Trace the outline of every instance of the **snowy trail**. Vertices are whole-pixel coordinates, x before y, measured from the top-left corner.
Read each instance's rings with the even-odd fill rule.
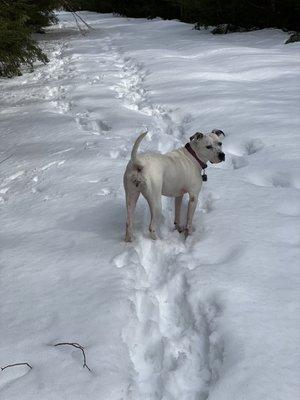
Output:
[[[115,266],[125,268],[130,274],[130,287],[133,294],[131,298],[133,314],[132,321],[124,330],[123,339],[127,345],[136,376],[130,388],[130,398],[139,399],[199,399],[204,400],[208,398],[210,386],[216,382],[223,355],[223,349],[220,343],[220,338],[216,339],[212,349],[211,341],[214,331],[215,320],[218,316],[220,306],[208,303],[203,304],[199,303],[197,309],[193,311],[193,306],[189,301],[189,285],[187,277],[189,270],[181,265],[180,256],[186,254],[191,246],[184,243],[177,233],[166,232],[165,242],[153,243],[145,238],[140,238],[139,243],[118,256],[114,260]],[[190,122],[190,115],[186,115],[180,123],[175,122],[176,115],[173,110],[159,104],[152,104],[145,82],[147,75],[144,65],[133,58],[122,56],[121,51],[111,46],[109,50],[121,72],[117,75],[122,79],[113,88],[125,107],[151,117],[152,124],[150,131],[152,147],[162,152],[170,150],[181,144],[185,131],[185,123]],[[191,260],[190,268],[195,268],[197,260]]]
[[[114,259],[116,266],[130,271],[130,278],[133,295],[131,299],[133,316],[132,321],[125,329],[123,335],[124,342],[128,345],[131,359],[136,372],[131,389],[131,398],[138,399],[143,398],[156,399],[160,398],[169,399],[177,398],[188,399],[208,399],[210,388],[217,381],[222,363],[224,349],[222,340],[217,331],[217,322],[221,312],[221,306],[214,300],[195,303],[190,301],[190,284],[188,280],[188,269],[183,267],[177,260],[188,251],[182,241],[171,238],[164,243],[152,243],[146,239],[142,239],[135,249],[128,250]]]
[[[210,384],[218,374],[210,365],[211,362],[215,364],[215,360],[211,360],[210,337],[212,333],[210,329],[218,307],[213,304],[199,304],[200,315],[196,317],[188,300],[189,288],[187,277],[188,270],[176,263],[177,256],[190,250],[174,232],[166,245],[154,244],[148,239],[141,239],[136,251],[130,248],[113,260],[117,268],[123,267],[130,276],[129,290],[133,293],[131,300],[133,312],[132,322],[123,332],[123,339],[128,348],[131,360],[138,377],[130,388],[136,399],[145,398],[154,399],[158,398],[207,399]],[[174,113],[162,105],[152,104],[147,93],[144,83],[147,73],[143,65],[138,63],[134,58],[124,57],[119,49],[112,44],[109,37],[100,45],[108,52],[107,63],[111,62],[111,68],[116,70],[117,85],[112,87],[125,107],[150,117],[152,124],[150,129],[151,143],[157,143],[158,151],[166,151],[175,147],[184,133],[184,123],[189,121],[189,114],[184,118],[182,123],[178,125],[173,121]],[[83,110],[74,102],[68,101],[67,87],[61,86],[54,91],[59,94],[54,104],[58,111],[70,115],[84,132],[98,136],[101,131],[108,131],[103,122],[92,118],[88,110]],[[68,58],[55,73],[69,76]],[[180,378],[185,372],[191,376],[187,380]],[[143,343],[147,331],[150,339]],[[50,168],[55,162],[47,165],[41,169]],[[218,361],[222,359],[222,350],[220,352]],[[61,57],[65,44],[58,55]],[[166,277],[160,277],[163,270]],[[118,155],[110,154],[113,158]],[[213,315],[208,318],[207,313]],[[191,370],[196,371],[192,375]]]
[[[114,87],[117,93],[117,97],[120,98],[126,108],[133,110],[150,117],[152,134],[151,138],[153,143],[157,142],[157,150],[163,152],[169,151],[177,145],[182,144],[182,139],[186,132],[186,126],[191,120],[191,114],[184,115],[180,121],[176,115],[175,111],[163,105],[152,103],[149,95],[149,91],[145,85],[146,78],[149,73],[143,63],[139,63],[135,58],[125,57],[120,50],[110,49],[115,52],[116,66],[121,69],[118,75],[122,80]]]
[[[0,348],[1,364],[26,361],[33,365],[33,371],[23,366],[5,370],[0,376],[0,392],[5,400],[16,399],[22,393],[24,399],[51,399],[55,398],[127,400],[266,400],[295,399],[298,391],[297,367],[298,315],[300,203],[298,114],[299,94],[299,46],[283,46],[285,34],[274,29],[220,37],[192,30],[190,25],[175,21],[137,20],[88,13],[84,16],[95,29],[85,38],[77,33],[70,15],[61,12],[59,26],[40,39],[50,55],[51,62],[24,76],[1,82],[1,160],[10,157],[1,165],[0,198],[3,225],[0,233],[1,253],[1,322],[3,341]],[[228,134],[224,142],[227,160],[224,165],[210,168],[195,217],[195,233],[186,241],[173,230],[173,200],[163,200],[164,221],[160,230],[160,240],[152,242],[147,235],[148,210],[143,201],[139,202],[136,215],[136,242],[128,245],[122,242],[125,213],[122,175],[134,140],[141,131],[149,129],[142,150],[166,152],[185,143],[192,132],[221,128]],[[82,359],[78,350],[52,347],[58,341],[75,341],[84,345],[91,373],[82,368]]]

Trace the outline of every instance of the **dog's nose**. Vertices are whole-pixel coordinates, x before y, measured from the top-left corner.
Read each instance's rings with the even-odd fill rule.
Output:
[[[219,156],[219,160],[221,161],[225,161],[225,153],[221,152],[220,152],[218,156]]]

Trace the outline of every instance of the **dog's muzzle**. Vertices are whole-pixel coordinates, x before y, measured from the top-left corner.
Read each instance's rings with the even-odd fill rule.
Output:
[[[225,161],[225,153],[221,152],[218,154],[218,156],[220,161]]]

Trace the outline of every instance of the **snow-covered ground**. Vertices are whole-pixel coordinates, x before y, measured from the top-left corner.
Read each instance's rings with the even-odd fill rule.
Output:
[[[299,397],[300,323],[299,297],[300,221],[300,65],[299,44],[283,45],[287,35],[277,29],[219,36],[193,30],[192,26],[175,21],[136,20],[89,13],[82,14],[94,28],[87,36],[80,36],[70,14],[60,13],[60,23],[40,39],[50,56],[50,63],[20,77],[0,82],[1,126],[0,170],[1,254],[1,321],[0,366],[27,361],[33,368],[18,366],[0,371],[0,397],[4,400],[207,400],[294,400]],[[124,244],[125,207],[122,176],[134,140],[146,127],[150,132],[142,145],[142,150],[166,151],[183,145],[194,132],[221,128],[227,135],[223,145],[228,159],[223,165],[210,166],[194,221],[195,232],[186,242],[173,228],[173,199],[165,199],[163,208],[165,219],[157,242],[150,241],[147,233],[148,209],[141,198],[136,215],[136,242]],[[53,346],[59,342],[77,342],[84,346],[89,369],[83,368],[82,351],[70,346]]]

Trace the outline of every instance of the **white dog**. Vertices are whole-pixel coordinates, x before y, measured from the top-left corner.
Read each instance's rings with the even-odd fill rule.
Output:
[[[147,133],[141,134],[137,139],[133,147],[131,154],[131,159],[128,164],[124,176],[124,186],[126,194],[127,216],[125,241],[130,242],[133,240],[133,215],[138,198],[141,192],[149,204],[151,216],[149,228],[151,238],[156,240],[156,225],[161,213],[161,196],[175,197],[175,228],[180,232],[184,231],[186,237],[191,233],[193,216],[197,205],[198,197],[202,185],[202,181],[207,179],[204,170],[208,161],[212,163],[219,163],[225,160],[225,155],[222,149],[221,137],[226,135],[220,130],[213,130],[210,134],[205,134],[197,132],[190,138],[190,142],[183,147],[165,154],[137,154],[138,148],[142,140]],[[189,199],[186,226],[183,228],[180,227],[180,216],[182,200],[185,193],[189,193]]]

